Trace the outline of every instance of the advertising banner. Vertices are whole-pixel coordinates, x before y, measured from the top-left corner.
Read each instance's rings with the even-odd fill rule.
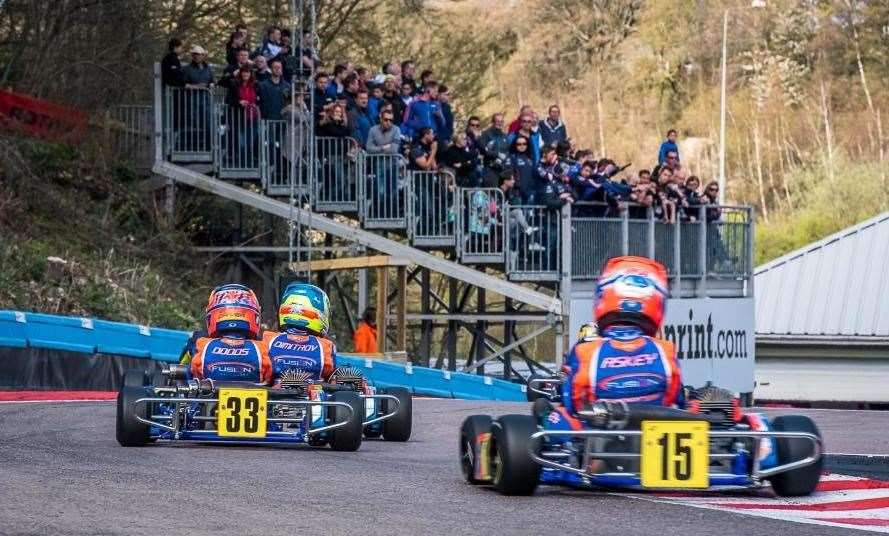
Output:
[[[662,336],[675,345],[685,384],[699,386],[710,380],[716,385],[740,393],[751,393],[754,387],[755,309],[754,298],[732,298],[670,299],[667,304],[667,312]],[[594,303],[593,292],[572,295],[571,308],[571,335],[576,334],[582,324],[591,320]]]
[[[59,105],[55,103],[7,91],[0,90],[0,124],[3,128],[20,130],[31,136],[70,143],[75,143],[82,138],[82,134],[88,124],[87,115],[79,111]]]

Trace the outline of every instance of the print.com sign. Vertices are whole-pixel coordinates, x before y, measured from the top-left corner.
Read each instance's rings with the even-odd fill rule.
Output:
[[[711,299],[670,299],[667,304],[667,312],[662,336],[675,345],[682,369],[684,384],[699,386],[710,380],[716,385],[740,393],[752,392],[754,387],[755,307],[754,298]],[[572,298],[571,307],[571,334],[576,333],[582,323],[589,320],[593,309],[594,299],[590,296]]]

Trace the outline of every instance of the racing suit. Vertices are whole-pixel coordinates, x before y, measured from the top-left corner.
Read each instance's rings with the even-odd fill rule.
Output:
[[[263,334],[263,340],[268,350],[273,372],[273,377],[277,380],[284,371],[297,369],[311,373],[314,380],[328,381],[336,368],[336,348],[332,340],[319,336],[310,334],[294,328],[289,328],[283,332],[274,332],[268,331]]]
[[[272,365],[265,345],[259,341],[228,337],[210,338],[204,337],[196,341],[189,368],[190,377],[198,379],[211,379],[221,381],[237,381],[270,384],[272,379]]]
[[[584,339],[577,343],[568,355],[566,364],[568,376],[562,387],[562,402],[568,413],[574,414],[588,404],[598,399],[621,400],[629,403],[648,404],[667,406],[681,405],[681,375],[673,343],[645,335],[637,327],[610,327],[604,331],[601,338]]]

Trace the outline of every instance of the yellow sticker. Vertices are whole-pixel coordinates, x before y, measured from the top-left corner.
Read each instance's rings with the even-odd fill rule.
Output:
[[[644,421],[642,425],[641,468],[641,485],[647,488],[707,488],[709,484],[709,424],[705,421]]]
[[[266,436],[267,428],[267,403],[268,395],[267,391],[260,389],[220,389],[217,422],[217,433],[223,437],[261,438]]]

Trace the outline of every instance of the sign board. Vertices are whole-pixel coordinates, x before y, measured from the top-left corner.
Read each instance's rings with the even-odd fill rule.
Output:
[[[22,131],[31,136],[40,137],[62,142],[77,143],[82,137],[88,123],[87,115],[80,111],[51,102],[3,90],[0,90],[0,127],[8,129],[16,129]]]
[[[710,380],[716,385],[740,393],[752,392],[754,387],[755,309],[754,298],[737,298],[668,299],[667,310],[662,337],[674,343],[682,370],[684,384],[699,386]],[[570,333],[573,338],[583,323],[591,320],[594,303],[593,292],[578,292],[573,295],[571,300]]]

